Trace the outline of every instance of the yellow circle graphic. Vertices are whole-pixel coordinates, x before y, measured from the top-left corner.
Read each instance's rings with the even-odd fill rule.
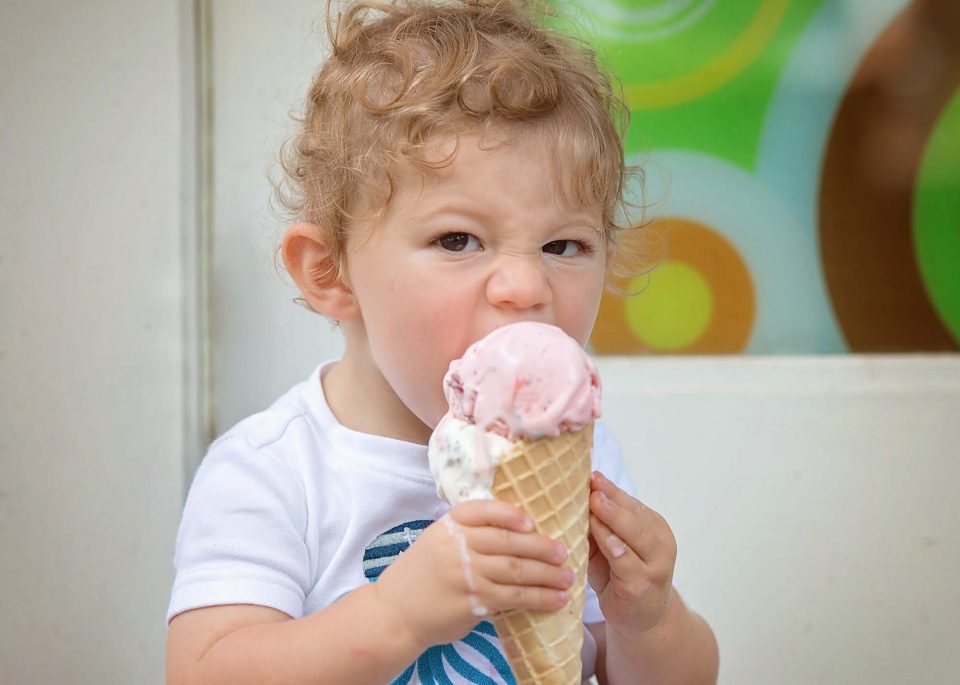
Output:
[[[753,330],[757,307],[754,283],[744,258],[732,243],[718,231],[694,220],[677,217],[664,217],[655,220],[648,229],[662,236],[664,248],[663,260],[649,273],[619,285],[625,292],[636,293],[625,297],[606,292],[601,301],[597,320],[590,340],[593,351],[599,354],[669,353],[674,354],[721,354],[740,353],[746,348]]]
[[[790,0],[767,0],[759,8],[751,23],[728,48],[713,60],[693,72],[660,82],[645,84],[625,84],[624,91],[630,108],[634,110],[657,109],[681,104],[701,97],[729,81],[757,58],[775,34],[790,4]]]
[[[713,299],[709,284],[699,272],[687,264],[679,261],[669,260],[657,266],[654,278],[638,277],[630,284],[630,292],[642,291],[642,295],[627,300],[625,304],[625,316],[629,327],[635,336],[654,350],[668,352],[678,350],[688,346],[702,336],[709,326],[713,311]]]

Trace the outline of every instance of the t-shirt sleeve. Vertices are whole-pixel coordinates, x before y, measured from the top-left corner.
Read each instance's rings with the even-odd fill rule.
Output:
[[[178,533],[174,560],[176,573],[167,615],[167,622],[180,612],[202,607],[230,604],[252,604],[275,608],[295,618],[301,618],[310,580],[309,556],[305,542],[306,508],[303,484],[288,466],[267,450],[254,447],[241,437],[225,437],[213,444],[198,470],[188,495]]]
[[[637,497],[636,489],[622,459],[620,446],[613,435],[602,422],[598,421],[595,426],[593,453],[593,470],[599,471],[618,486],[633,497]],[[604,622],[596,593],[588,583],[586,593],[586,601],[583,622],[588,623]]]

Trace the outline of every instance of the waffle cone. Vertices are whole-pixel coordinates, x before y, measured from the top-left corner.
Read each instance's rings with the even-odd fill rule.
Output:
[[[570,601],[562,610],[551,612],[518,610],[495,615],[493,621],[518,685],[579,685],[581,681],[582,616],[585,603],[585,590],[588,558],[589,488],[593,423],[578,431],[563,433],[558,436],[529,441],[520,441],[510,453],[502,457],[495,470],[492,493],[495,498],[513,503],[523,509],[533,518],[537,532],[562,542],[570,555],[564,565],[575,572],[575,580],[569,591]]]

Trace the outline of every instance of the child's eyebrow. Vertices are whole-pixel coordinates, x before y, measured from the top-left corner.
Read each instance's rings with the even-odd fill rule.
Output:
[[[468,218],[482,220],[495,219],[495,215],[478,204],[470,203],[446,201],[433,205],[428,204],[421,210],[419,205],[412,213],[415,217],[421,220],[426,220],[443,215],[462,215]]]
[[[446,215],[458,215],[465,218],[481,222],[497,222],[501,217],[498,211],[470,202],[459,202],[443,201],[433,206],[428,205],[421,211],[420,206],[411,213],[411,217],[419,221],[426,221]],[[552,231],[572,230],[579,229],[595,233],[600,230],[601,218],[586,212],[569,212],[558,209],[563,215],[557,223],[543,226]]]

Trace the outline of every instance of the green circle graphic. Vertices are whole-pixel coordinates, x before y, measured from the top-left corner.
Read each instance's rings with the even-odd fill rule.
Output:
[[[709,63],[720,55],[750,23],[761,6],[770,0],[743,0],[739,2],[726,2],[722,0],[665,0],[655,3],[620,0],[557,0],[562,12],[591,35],[591,41],[601,49],[610,65],[625,83],[654,83],[680,77]]]
[[[548,22],[556,28],[573,33],[596,47],[601,63],[617,77],[633,115],[624,147],[632,153],[661,148],[692,149],[727,160],[752,171],[768,104],[794,44],[824,0],[551,0],[559,14]]]
[[[914,193],[913,230],[914,246],[921,276],[928,295],[937,313],[955,340],[960,344],[960,89],[954,94],[940,116],[925,149]]]

